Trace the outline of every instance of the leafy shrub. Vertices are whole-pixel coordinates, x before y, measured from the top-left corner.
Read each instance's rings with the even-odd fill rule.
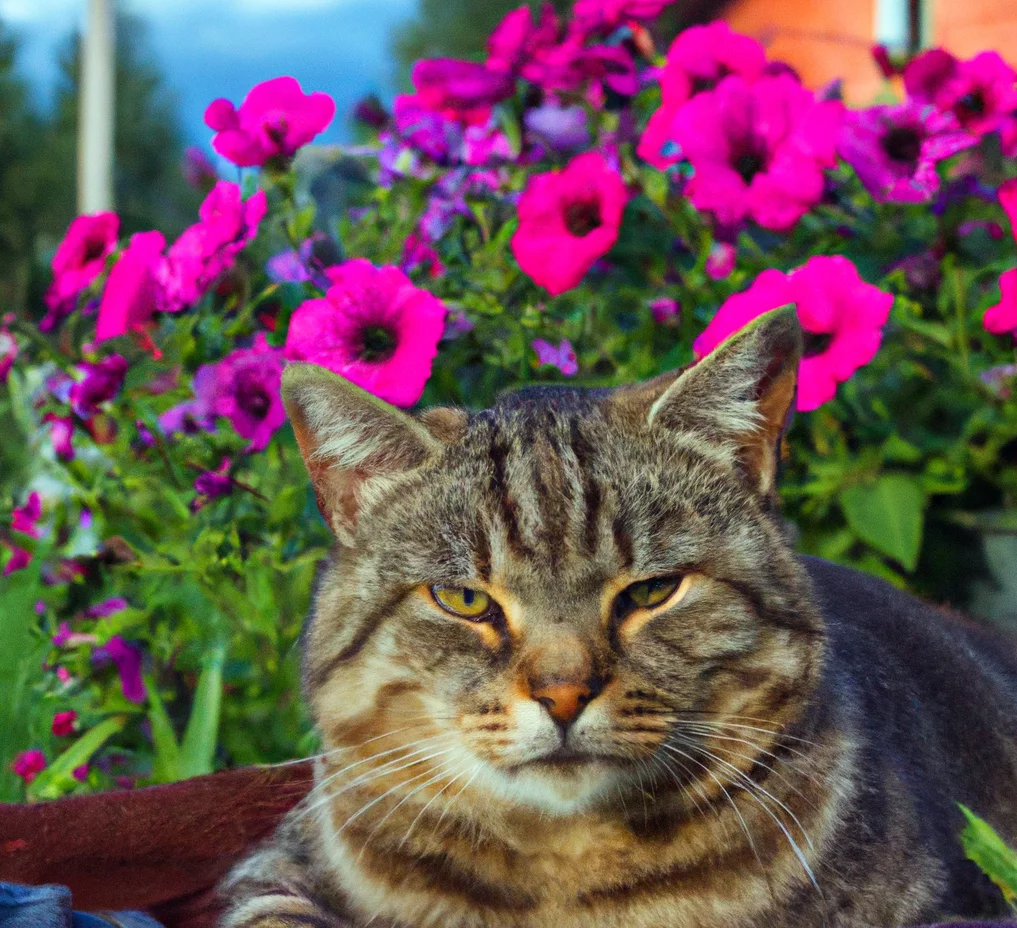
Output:
[[[0,762],[3,797],[41,797],[175,779],[229,765],[284,760],[314,746],[299,700],[296,638],[329,532],[318,514],[277,391],[286,360],[319,362],[396,404],[487,404],[499,391],[530,383],[616,384],[644,379],[691,362],[758,313],[793,300],[807,334],[798,415],[788,435],[784,498],[802,550],[847,563],[930,595],[962,601],[972,573],[968,532],[984,524],[1013,528],[1017,472],[1017,378],[1012,335],[1017,328],[1017,272],[1009,223],[1017,196],[1015,73],[991,52],[967,62],[929,51],[889,77],[902,102],[852,112],[830,88],[815,94],[757,44],[719,24],[688,29],[662,57],[645,26],[666,0],[580,1],[569,23],[522,7],[491,34],[486,62],[424,60],[414,68],[415,95],[397,98],[391,114],[367,102],[357,112],[376,139],[343,155],[372,181],[332,225],[300,191],[293,158],[333,117],[333,101],[284,77],[258,85],[240,106],[215,100],[206,113],[216,151],[242,168],[238,183],[217,179],[199,159],[189,169],[207,193],[198,221],[169,246],[158,231],[119,240],[116,216],[79,217],[55,255],[42,328],[8,315],[0,333],[4,480],[10,516],[2,531]]]

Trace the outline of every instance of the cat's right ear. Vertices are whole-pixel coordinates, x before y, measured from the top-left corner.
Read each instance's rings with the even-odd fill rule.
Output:
[[[282,397],[312,482],[320,510],[341,544],[352,545],[360,512],[399,475],[422,466],[440,454],[442,445],[420,422],[326,369],[310,364],[290,363],[282,375]]]

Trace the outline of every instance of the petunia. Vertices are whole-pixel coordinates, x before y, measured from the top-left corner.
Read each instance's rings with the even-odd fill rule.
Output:
[[[575,30],[585,35],[605,35],[629,21],[647,21],[656,19],[665,8],[673,4],[676,0],[576,0],[572,13],[572,23]]]
[[[986,330],[994,334],[1002,334],[1011,333],[1017,341],[1017,268],[1006,271],[1002,274],[999,281],[1001,293],[1001,298],[999,303],[989,308],[985,313],[983,323]]]
[[[121,636],[115,635],[104,645],[95,649],[93,653],[93,660],[100,664],[110,661],[116,666],[124,697],[129,701],[138,704],[144,703],[147,693],[142,676],[142,652],[138,647],[126,641]]]
[[[1017,178],[1011,178],[1000,185],[997,193],[997,197],[1000,205],[1004,211],[1011,225],[1011,230],[1016,242],[1017,240]]]
[[[231,459],[224,456],[216,470],[202,472],[194,481],[194,488],[198,496],[192,501],[191,510],[197,512],[211,501],[231,493],[237,484],[229,475],[232,464]]]
[[[573,159],[565,169],[532,176],[518,204],[519,225],[511,241],[512,250],[521,269],[555,296],[577,286],[594,262],[608,252],[617,240],[624,209],[630,195],[619,172],[599,152],[588,152]]]
[[[8,330],[6,317],[0,325],[0,385],[6,384],[11,370],[19,352],[19,345],[14,335]]]
[[[128,602],[122,597],[111,597],[89,607],[82,611],[81,617],[87,619],[92,619],[105,618],[115,614],[128,608]]]
[[[852,263],[842,256],[813,256],[807,263],[788,274],[772,269],[764,271],[746,291],[731,296],[720,308],[705,330],[694,342],[694,354],[700,358],[711,352],[724,340],[767,311],[792,303],[796,305],[799,320],[805,333],[805,353],[799,369],[798,410],[805,411],[816,409],[833,398],[838,384],[847,380],[862,366],[870,362],[877,353],[893,301],[893,296],[863,281]]]
[[[15,775],[21,778],[26,784],[30,784],[47,766],[45,755],[41,750],[35,749],[18,753],[12,765],[12,769]]]
[[[69,397],[70,403],[76,415],[84,419],[89,419],[97,412],[100,404],[114,399],[122,387],[128,366],[127,360],[118,354],[112,354],[98,362],[84,362],[77,367],[86,376],[71,386]]]
[[[79,782],[86,782],[90,768],[89,764],[85,763],[74,768],[71,772],[72,777]]]
[[[419,60],[412,68],[411,79],[421,104],[427,109],[438,112],[447,111],[459,112],[486,109],[512,94],[514,90],[514,81],[506,74],[473,62],[455,59],[440,58]]]
[[[537,356],[538,365],[552,365],[558,368],[564,376],[574,376],[578,370],[577,359],[573,347],[567,339],[563,339],[557,347],[543,339],[533,339],[531,345]]]
[[[675,299],[663,297],[653,300],[650,305],[651,312],[655,322],[662,324],[668,323],[672,324],[677,321],[681,310],[680,304]]]
[[[552,5],[545,1],[536,20],[529,6],[522,6],[508,13],[488,38],[486,66],[489,70],[497,71],[515,76],[519,74],[524,64],[541,51],[545,51],[555,46],[559,38],[559,24]]]
[[[714,280],[721,280],[727,278],[735,268],[737,250],[734,245],[726,242],[715,242],[712,246],[704,266],[707,276]]]
[[[215,167],[212,162],[202,149],[196,146],[189,146],[184,153],[182,168],[183,175],[188,184],[204,193],[208,193],[219,179]]]
[[[328,94],[320,92],[305,94],[296,79],[290,76],[283,76],[259,84],[250,90],[239,107],[224,99],[216,99],[205,111],[205,124],[217,132],[211,143],[216,152],[240,167],[262,166],[271,160],[289,158],[328,127],[335,115],[335,103]]]
[[[843,107],[837,101],[819,101],[790,75],[763,76],[751,84],[740,76],[725,77],[714,90],[697,94],[676,112],[670,136],[694,170],[686,191],[695,208],[711,212],[722,227],[736,228],[749,217],[765,228],[781,232],[790,229],[824,194],[823,170],[836,164],[835,144]]]
[[[570,152],[584,148],[589,144],[589,130],[586,110],[580,105],[562,106],[551,103],[545,103],[540,106],[529,109],[524,113],[523,119],[529,140],[553,152]]]
[[[40,532],[38,525],[41,518],[41,498],[38,492],[32,491],[24,505],[13,509],[11,526],[12,530],[26,534],[33,538],[40,538]]]
[[[652,116],[640,140],[637,153],[650,164],[663,170],[679,161],[681,156],[677,151],[670,151],[674,118],[680,108],[693,96],[712,89],[728,75],[738,75],[750,83],[762,76],[766,65],[765,51],[758,41],[734,31],[724,22],[717,21],[704,25],[694,26],[681,32],[673,42],[668,52],[665,65],[660,74],[661,106]]]
[[[265,191],[258,191],[244,201],[239,184],[219,180],[207,195],[199,210],[199,222],[187,228],[169,248],[164,259],[156,265],[158,310],[176,312],[191,307],[232,267],[238,254],[256,237],[261,221],[268,210]]]
[[[217,363],[200,367],[194,378],[195,400],[172,409],[160,418],[160,426],[167,432],[186,430],[190,421],[195,428],[214,429],[216,418],[228,418],[237,434],[250,440],[247,452],[263,450],[286,417],[280,394],[280,386],[283,361],[281,352],[268,344],[263,333],[259,333],[250,348],[237,349]]]
[[[27,568],[31,562],[33,557],[32,553],[25,549],[11,544],[5,541],[0,541],[0,547],[4,548],[8,551],[10,555],[4,567],[3,576],[9,576],[13,573]]]
[[[919,102],[930,103],[954,116],[961,127],[976,135],[997,130],[1013,130],[1017,109],[1017,73],[996,52],[986,51],[965,62],[942,49],[931,49],[911,61],[904,71],[904,81],[909,97]]]
[[[440,277],[446,271],[438,253],[428,241],[418,233],[414,232],[409,235],[404,243],[403,254],[400,264],[401,269],[408,274],[418,269],[426,271],[427,275],[432,278]]]
[[[135,234],[116,262],[105,285],[99,307],[96,328],[96,340],[101,341],[120,336],[147,323],[158,307],[159,291],[157,276],[160,267],[165,240],[162,234],[156,231]]]
[[[50,331],[73,310],[77,296],[97,278],[104,268],[106,260],[116,248],[120,219],[115,213],[102,212],[92,215],[79,216],[72,221],[64,238],[54,253],[51,264],[54,279],[45,296],[48,312],[40,324],[41,331]]]
[[[42,421],[50,425],[50,439],[56,457],[60,460],[66,462],[74,459],[75,455],[72,439],[74,426],[74,422],[71,416],[60,416],[54,413],[48,413],[43,416]]]
[[[871,195],[880,202],[928,202],[941,187],[937,163],[975,144],[976,137],[961,129],[951,114],[937,110],[933,105],[910,102],[847,112],[838,141],[839,155],[852,166]]]
[[[392,266],[376,267],[364,259],[354,259],[328,271],[332,284],[323,298],[305,301],[293,314],[284,350],[285,357],[326,367],[364,389],[395,405],[407,407],[418,401],[427,382],[443,331],[446,312],[444,305],[430,293],[414,286],[401,269]]]
[[[52,735],[59,737],[66,737],[72,735],[75,729],[75,723],[77,719],[77,713],[73,710],[67,710],[55,713],[51,727]]]

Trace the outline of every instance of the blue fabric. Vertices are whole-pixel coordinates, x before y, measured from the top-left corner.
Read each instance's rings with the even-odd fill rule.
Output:
[[[112,928],[163,928],[149,916],[139,912],[122,912],[99,915],[76,912],[72,910],[71,893],[66,887],[53,885],[41,886],[25,886],[17,884],[0,883],[0,928]]]

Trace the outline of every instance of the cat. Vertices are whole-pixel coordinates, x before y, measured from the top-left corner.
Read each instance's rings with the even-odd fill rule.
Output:
[[[321,575],[302,644],[305,693],[323,743],[313,792],[223,884],[226,928],[439,928],[850,928],[912,925],[945,917],[1002,912],[1002,896],[963,858],[959,801],[990,821],[1007,841],[1017,840],[1017,661],[1013,647],[874,578],[793,552],[776,501],[779,447],[794,405],[803,338],[793,307],[766,314],[687,370],[616,390],[537,386],[506,394],[485,412],[437,407],[412,417],[313,365],[289,366],[282,393],[321,508],[338,542]]]

